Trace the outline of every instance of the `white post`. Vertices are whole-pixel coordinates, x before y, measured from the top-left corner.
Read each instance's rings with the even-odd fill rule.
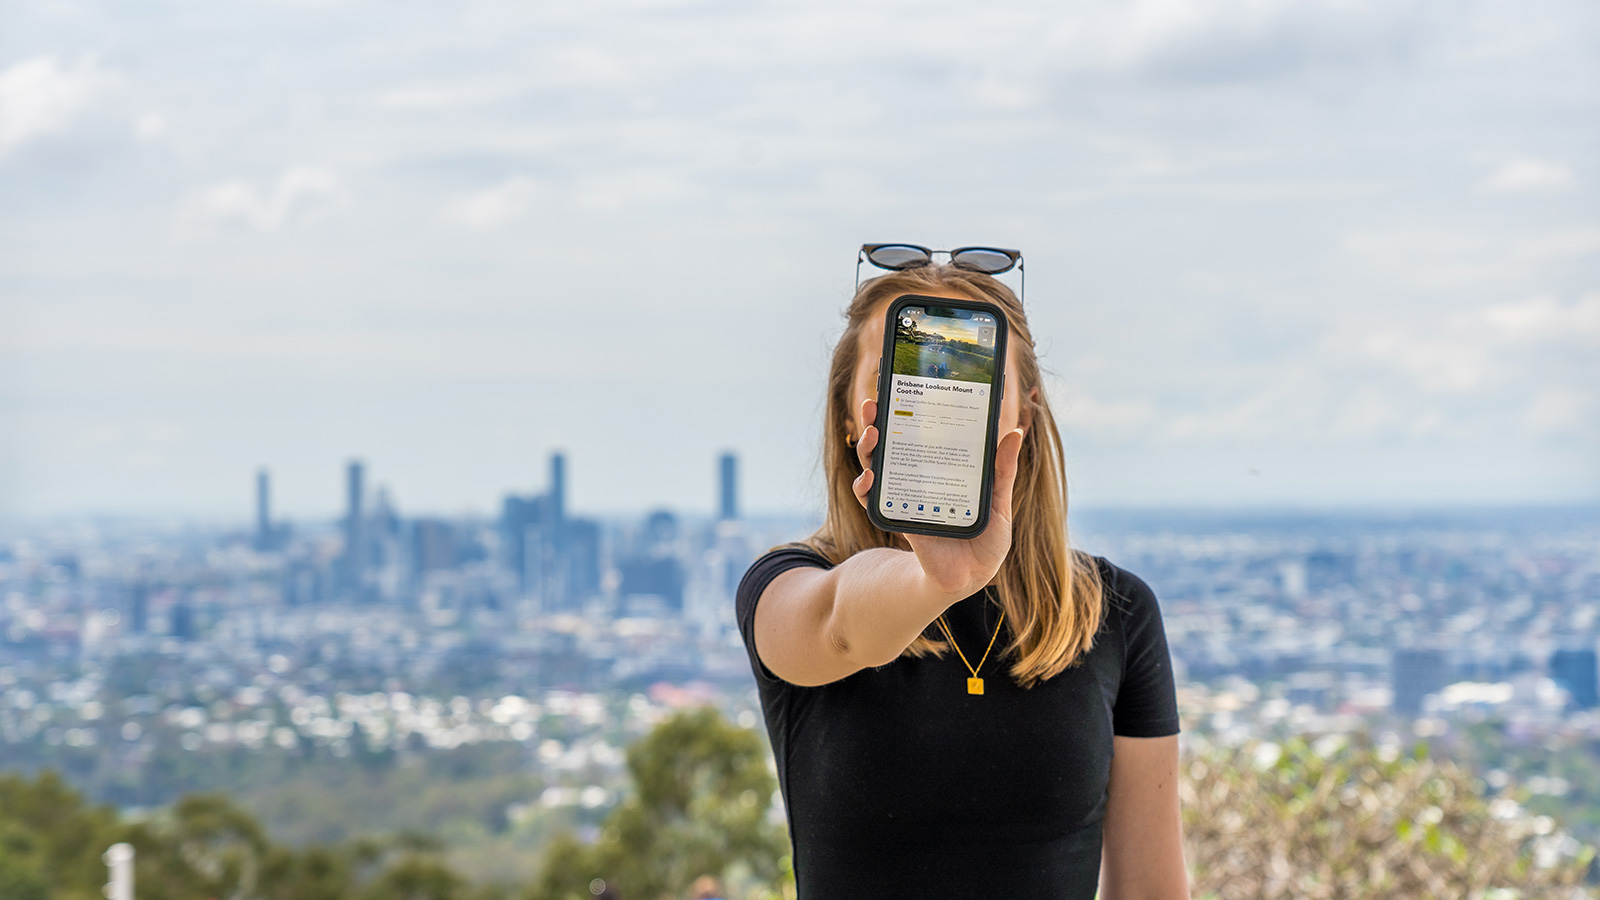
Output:
[[[118,843],[111,846],[102,857],[109,870],[110,881],[105,886],[104,893],[108,900],[134,900],[134,868],[135,848],[129,843]]]

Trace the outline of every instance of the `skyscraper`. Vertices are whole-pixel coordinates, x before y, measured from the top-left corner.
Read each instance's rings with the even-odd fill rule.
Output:
[[[719,520],[728,521],[738,519],[737,488],[737,457],[732,451],[722,453],[719,459]]]
[[[508,495],[504,500],[501,521],[503,564],[516,575],[524,592],[536,592],[541,586],[543,543],[543,524],[546,519],[546,497]]]
[[[559,544],[566,516],[565,489],[565,463],[564,454],[557,452],[550,456],[550,485],[546,512],[550,518],[549,522],[555,542]]]
[[[567,515],[564,453],[552,452],[549,461],[549,487],[542,506],[543,519],[541,531],[527,551],[528,557],[537,560],[538,570],[532,574],[532,582],[536,584],[543,607],[546,611],[565,607],[567,598]]]
[[[358,589],[366,569],[366,538],[364,524],[364,465],[358,460],[351,460],[347,468],[347,511],[344,524],[345,539],[344,562],[346,587],[352,591]]]
[[[258,550],[269,550],[273,548],[273,534],[270,515],[270,475],[267,469],[263,468],[258,471],[256,479],[256,530],[255,545]]]

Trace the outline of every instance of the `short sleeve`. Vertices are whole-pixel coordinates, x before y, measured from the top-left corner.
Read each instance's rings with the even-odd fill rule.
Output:
[[[1113,731],[1115,735],[1133,737],[1163,737],[1180,733],[1173,670],[1157,598],[1146,583],[1134,575],[1106,562],[1103,569],[1111,614],[1120,617],[1123,636],[1123,672],[1113,710]]]
[[[802,545],[786,545],[768,552],[753,563],[743,577],[737,589],[735,608],[738,626],[756,679],[761,683],[783,683],[760,661],[756,648],[754,632],[755,610],[763,592],[777,576],[788,570],[801,567],[832,568],[831,564],[825,557]]]

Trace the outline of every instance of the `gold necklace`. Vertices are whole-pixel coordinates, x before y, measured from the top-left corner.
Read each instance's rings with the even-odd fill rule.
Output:
[[[984,680],[979,676],[979,672],[985,663],[1003,625],[1005,614],[1003,608],[994,633],[984,655],[976,667],[972,666],[953,637],[951,631],[942,613],[936,620],[948,641],[971,673],[971,677],[967,681],[967,690],[970,695],[982,695],[984,691]]]

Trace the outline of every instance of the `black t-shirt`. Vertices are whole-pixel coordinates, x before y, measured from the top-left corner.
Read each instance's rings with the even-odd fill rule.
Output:
[[[903,657],[826,685],[805,688],[778,679],[757,658],[753,616],[762,593],[778,574],[800,566],[830,568],[825,558],[804,548],[784,547],[764,555],[751,566],[737,590],[737,619],[757,680],[787,812],[800,900],[870,897],[1091,900],[1096,894],[1113,735],[1156,737],[1177,734],[1179,726],[1170,660],[1156,598],[1141,579],[1097,557],[1108,603],[1093,649],[1065,672],[1025,690],[1011,679],[1003,634],[983,670],[984,695],[967,694],[967,670],[954,652],[920,658]],[[945,615],[957,644],[975,663],[995,630],[1000,609],[985,590],[953,605]],[[927,636],[942,640],[934,624]]]

